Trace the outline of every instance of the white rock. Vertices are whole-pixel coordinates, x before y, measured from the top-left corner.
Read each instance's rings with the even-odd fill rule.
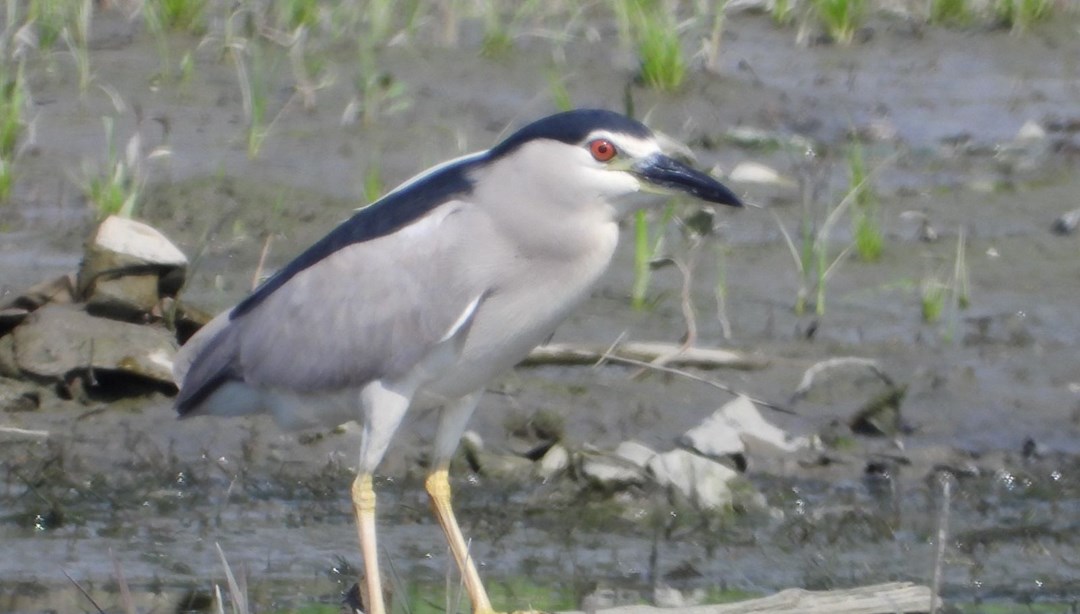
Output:
[[[640,470],[614,458],[603,456],[589,457],[584,460],[581,470],[582,474],[587,480],[605,488],[613,488],[625,485],[644,483],[644,478]]]
[[[1080,225],[1080,209],[1076,209],[1065,213],[1058,217],[1054,222],[1052,228],[1054,232],[1063,235],[1073,234]]]
[[[183,285],[188,260],[185,255],[159,231],[143,223],[116,216],[109,216],[98,226],[88,240],[77,278],[76,296],[81,300],[92,300],[95,313],[119,319],[132,319],[132,314],[146,313],[158,300],[158,289],[164,296],[174,296]],[[148,284],[130,284],[119,278],[142,275]]]
[[[718,509],[732,502],[732,496],[728,483],[739,475],[736,471],[722,464],[681,449],[655,455],[649,463],[648,469],[658,484],[678,491],[692,503],[702,509]]]
[[[144,223],[114,215],[107,218],[101,223],[91,241],[96,247],[127,256],[149,264],[168,266],[186,266],[189,260],[172,242],[156,229]]]
[[[642,484],[646,482],[645,474],[649,461],[658,455],[654,450],[636,441],[624,441],[612,452],[591,453],[585,456],[581,466],[581,473],[588,480],[604,488],[616,488],[632,484]]]
[[[484,451],[484,443],[482,437],[476,432],[472,430],[467,430],[462,435],[460,441],[460,445],[467,451],[471,453],[475,453]]]
[[[534,470],[536,475],[543,480],[548,480],[557,475],[563,472],[569,467],[570,461],[570,455],[566,448],[560,444],[556,443],[546,452],[536,464]]]
[[[658,583],[653,590],[653,604],[659,608],[684,608],[698,606],[704,603],[707,597],[706,591],[702,588],[698,588],[684,592],[664,583]]]
[[[763,164],[748,161],[744,161],[736,165],[729,175],[729,179],[734,182],[741,183],[788,186],[795,185],[790,179],[782,177],[779,172],[772,168]]]
[[[1033,120],[1027,120],[1019,130],[1016,137],[1016,141],[1033,141],[1045,139],[1047,135],[1045,129],[1037,122]]]
[[[764,12],[770,9],[775,0],[730,0],[721,5],[725,13],[732,14],[747,12]]]
[[[735,126],[725,132],[724,137],[736,145],[743,147],[760,148],[778,148],[800,151],[812,150],[814,146],[813,142],[801,135],[771,131],[751,126]],[[737,1],[732,0],[725,5],[729,8]]]
[[[882,142],[893,141],[899,139],[899,131],[895,124],[888,118],[883,117],[873,119],[859,130],[860,136],[876,141]]]
[[[767,421],[761,414],[749,398],[740,395],[717,410],[699,425],[687,431],[679,440],[680,444],[710,458],[722,458],[729,455],[747,452],[748,447],[759,450],[770,449],[788,453],[809,447],[811,441],[804,437],[793,437],[785,431]]]
[[[620,443],[616,448],[613,454],[617,457],[626,461],[637,467],[642,469],[646,468],[648,463],[657,453],[657,452],[639,442],[630,440]]]

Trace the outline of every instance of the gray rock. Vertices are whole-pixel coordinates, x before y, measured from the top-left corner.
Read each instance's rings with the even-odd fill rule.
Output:
[[[473,431],[466,431],[461,440],[460,446],[471,469],[480,475],[500,481],[524,481],[530,474],[533,468],[533,463],[527,459],[513,454],[507,454],[487,450],[480,435]]]
[[[214,315],[187,302],[164,296],[158,304],[152,314],[154,317],[173,322],[179,340],[183,343],[213,319]]]
[[[581,604],[581,611],[587,614],[595,614],[599,611],[624,606],[641,603],[643,596],[639,591],[631,589],[617,588],[605,586],[598,586],[594,591],[583,598]]]
[[[939,237],[939,233],[933,225],[931,219],[926,213],[916,210],[907,210],[900,214],[899,218],[914,228],[913,236],[918,240],[929,243],[937,241]]]
[[[1052,226],[1052,229],[1056,234],[1065,235],[1073,234],[1080,225],[1080,209],[1076,209],[1067,212],[1056,218]]]
[[[153,274],[142,274],[138,275],[128,275],[112,278],[101,278],[94,285],[94,290],[87,300],[86,310],[91,314],[109,318],[130,321],[138,321],[153,310],[159,301],[159,277]]]
[[[11,334],[4,336],[0,336],[0,377],[17,378],[22,375],[15,358],[14,338]]]
[[[12,413],[16,412],[35,411],[40,405],[40,388],[27,382],[0,376],[0,412]]]
[[[69,305],[48,305],[32,313],[12,334],[17,365],[22,371],[38,377],[62,380],[71,373],[93,370],[114,372],[134,376],[169,386],[173,385],[171,370],[173,358],[178,347],[171,333],[161,326],[138,325],[95,317],[76,307]]]
[[[694,454],[685,450],[678,449],[653,456],[648,465],[648,470],[658,484],[676,491],[698,508],[715,510],[730,504],[734,498],[729,483],[740,475],[736,471],[715,461]]]
[[[864,435],[892,437],[900,434],[904,427],[900,409],[906,393],[906,386],[899,386],[885,391],[876,397],[869,400],[856,411],[849,423],[849,427],[853,432]]]
[[[511,454],[503,454],[481,451],[476,456],[478,473],[483,476],[497,481],[521,483],[528,481],[532,473],[534,463],[528,459]]]
[[[0,304],[0,335],[4,335],[23,321],[28,314],[48,303],[74,303],[75,285],[74,277],[70,275],[64,275],[49,281],[43,282],[17,294]]]
[[[806,370],[800,383],[793,395],[791,403],[806,403],[834,414],[843,413],[853,416],[847,422],[850,429],[859,434],[892,436],[906,429],[900,411],[907,386],[893,381],[877,360],[853,356],[828,358],[816,363]]]

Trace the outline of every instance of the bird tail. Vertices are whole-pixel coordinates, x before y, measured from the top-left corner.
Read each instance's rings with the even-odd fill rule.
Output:
[[[194,412],[205,399],[224,383],[233,378],[237,350],[228,311],[217,316],[191,337],[174,358],[172,372],[173,378],[180,390],[174,404],[181,417]]]

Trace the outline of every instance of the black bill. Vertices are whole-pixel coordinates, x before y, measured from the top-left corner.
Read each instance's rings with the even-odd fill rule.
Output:
[[[710,176],[668,156],[661,154],[655,154],[633,166],[631,171],[646,182],[668,191],[689,194],[704,201],[738,207],[742,207],[743,203],[731,190]]]

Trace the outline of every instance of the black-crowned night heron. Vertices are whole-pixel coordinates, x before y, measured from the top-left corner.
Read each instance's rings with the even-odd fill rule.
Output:
[[[447,468],[485,384],[526,356],[530,349],[544,341],[575,306],[582,302],[611,261],[618,238],[618,221],[629,213],[679,192],[713,203],[740,206],[740,200],[718,181],[662,153],[655,135],[641,123],[607,110],[574,110],[544,118],[524,127],[491,149],[445,163],[419,175],[358,212],[273,275],[237,306],[214,319],[186,344],[175,361],[175,377],[181,387],[175,406],[182,417],[203,414],[233,416],[267,411],[284,427],[334,426],[355,419],[361,426],[358,472],[351,491],[366,575],[369,614],[385,614],[377,560],[373,475],[407,411],[419,408],[441,408],[426,488],[476,613],[489,614],[492,609],[452,510]]]

